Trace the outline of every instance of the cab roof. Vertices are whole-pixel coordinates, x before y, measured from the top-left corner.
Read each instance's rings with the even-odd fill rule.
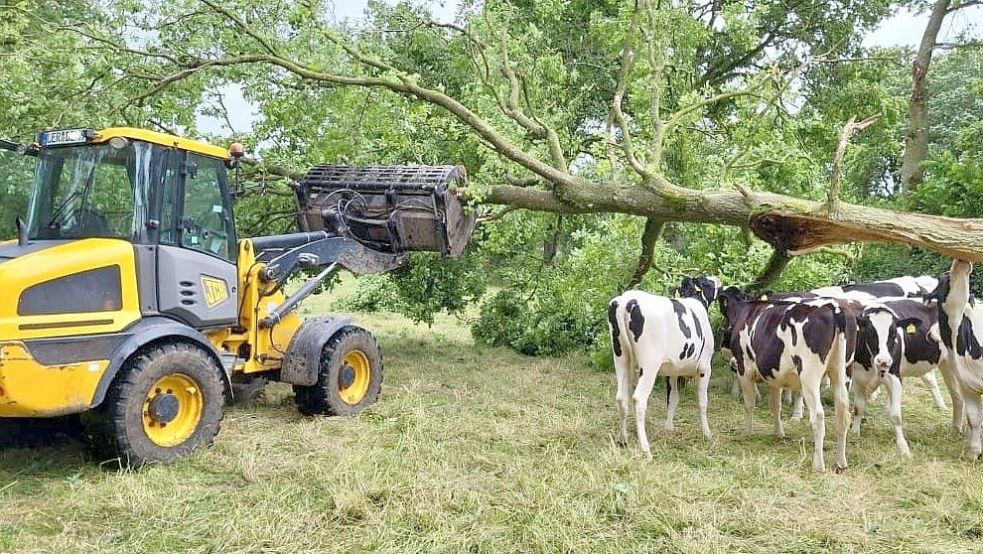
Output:
[[[123,127],[115,127],[98,131],[91,142],[96,143],[105,142],[115,137],[119,137],[147,142],[164,146],[172,147],[202,155],[225,160],[231,159],[227,149],[202,142],[153,131],[142,129]]]

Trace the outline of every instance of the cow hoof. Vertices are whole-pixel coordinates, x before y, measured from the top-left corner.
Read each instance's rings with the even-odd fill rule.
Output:
[[[825,473],[825,468],[824,464],[814,464],[813,466],[813,470],[818,473]]]
[[[981,452],[977,451],[970,451],[968,454],[968,458],[972,461],[978,461],[981,455]]]
[[[673,425],[666,425],[665,428],[665,432],[670,434],[674,432],[674,430],[675,430]]]
[[[847,467],[845,466],[836,465],[835,468],[835,472],[836,474],[840,474],[846,471]]]
[[[910,450],[906,448],[900,451],[901,456],[907,459],[911,459],[913,456]]]

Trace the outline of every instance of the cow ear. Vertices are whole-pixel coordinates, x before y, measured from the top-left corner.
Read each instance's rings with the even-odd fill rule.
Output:
[[[923,320],[921,318],[913,317],[914,318],[909,318],[899,321],[898,327],[907,335],[915,334],[920,326],[923,324]]]

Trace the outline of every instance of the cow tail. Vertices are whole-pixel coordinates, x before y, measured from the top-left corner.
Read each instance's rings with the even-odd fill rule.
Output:
[[[849,325],[848,318],[842,309],[833,309],[836,332],[830,356],[830,361],[835,363],[834,368],[842,373],[837,376],[837,380],[842,383],[846,383],[848,378],[849,365],[852,361],[852,354],[849,350],[848,345],[848,332],[852,329],[853,334],[856,334],[855,324]]]
[[[618,315],[617,319],[621,330],[620,335],[620,339],[625,357],[629,370],[629,380],[633,390],[638,380],[638,374],[635,370],[636,366],[637,358],[635,350],[635,343],[629,339],[629,335],[630,331],[629,322],[630,315],[627,308],[628,301],[626,299],[618,308]]]

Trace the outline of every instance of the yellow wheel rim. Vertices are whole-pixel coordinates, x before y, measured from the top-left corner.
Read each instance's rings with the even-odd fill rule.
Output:
[[[341,371],[339,372],[338,387],[340,398],[349,405],[355,405],[363,400],[368,390],[371,377],[371,370],[369,360],[365,353],[359,350],[353,350],[344,355]]]
[[[185,374],[173,373],[160,378],[148,391],[142,409],[143,428],[148,438],[157,445],[167,447],[179,445],[190,438],[197,428],[204,410],[204,403],[201,390],[195,380]]]

